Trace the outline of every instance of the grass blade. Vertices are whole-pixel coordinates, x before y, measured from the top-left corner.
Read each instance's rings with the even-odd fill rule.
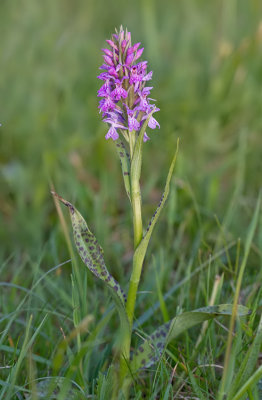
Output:
[[[27,356],[29,348],[31,347],[36,337],[37,336],[46,320],[47,316],[45,316],[30,339],[29,340],[30,329],[31,331],[32,320],[33,316],[31,315],[28,322],[25,334],[25,338],[19,355],[16,363],[9,376],[9,379],[10,385],[6,394],[5,396],[5,389],[1,394],[0,400],[1,399],[8,399],[13,398],[13,390],[14,390],[17,377],[23,361]]]
[[[230,362],[230,356],[232,344],[233,336],[233,331],[237,314],[237,303],[239,298],[240,290],[245,269],[251,245],[254,235],[258,220],[261,200],[261,194],[260,192],[257,202],[255,211],[252,219],[248,229],[247,236],[245,244],[244,252],[244,256],[242,262],[240,266],[239,273],[237,280],[236,289],[234,297],[232,316],[230,320],[229,332],[228,337],[225,358],[223,374],[220,387],[218,394],[218,400],[222,400],[224,396],[228,390],[230,384],[228,370]]]
[[[256,365],[259,355],[260,349],[262,342],[262,316],[261,316],[259,324],[256,335],[252,344],[247,352],[238,372],[231,387],[228,395],[228,399],[231,399],[236,392],[238,388],[240,388],[250,377]]]
[[[259,380],[262,375],[262,364],[258,369],[246,382],[242,387],[236,394],[232,399],[233,400],[240,400],[245,393]]]

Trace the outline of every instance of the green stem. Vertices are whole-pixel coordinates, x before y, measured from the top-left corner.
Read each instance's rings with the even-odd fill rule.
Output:
[[[132,161],[133,155],[133,154],[135,146],[135,142],[136,136],[135,131],[128,131],[129,137],[130,154],[130,156]]]
[[[133,219],[134,241],[134,250],[137,250],[136,249],[140,243],[143,235],[142,221],[141,206],[141,198],[140,187],[139,182],[132,182],[132,176],[131,179],[131,198],[133,213]]]
[[[128,364],[130,356],[130,351],[132,328],[137,292],[139,284],[143,261],[134,255],[133,262],[133,267],[130,282],[126,307],[126,310],[130,327],[130,332],[124,336],[121,347],[120,370],[120,386],[124,392],[126,398],[128,398],[129,386],[128,382],[124,382],[128,372]],[[133,217],[134,245],[134,249],[135,251],[142,239],[143,235],[141,204],[141,194],[140,189],[139,176],[137,173],[133,174],[131,170],[131,198]],[[135,137],[134,132],[129,132],[130,155],[132,160],[135,144],[134,139]]]
[[[135,170],[131,168],[131,199],[133,215],[134,244],[134,252],[142,240],[143,234],[142,219],[141,204],[140,177],[140,173],[132,172]],[[127,301],[126,308],[128,318],[131,328],[133,323],[133,317],[135,306],[136,296],[141,274],[143,260],[138,259],[134,254],[133,263],[133,267],[130,282]],[[130,153],[133,154],[133,149],[131,149],[131,141],[130,143]]]
[[[133,322],[134,312],[137,293],[137,290],[139,285],[142,268],[143,263],[143,259],[141,259],[135,256],[133,260],[133,267],[129,288],[126,309],[127,314],[130,325],[132,326]]]
[[[134,248],[133,267],[129,287],[126,307],[126,311],[130,327],[129,331],[125,333],[121,342],[120,373],[120,386],[125,394],[125,398],[128,399],[129,395],[129,387],[130,379],[127,379],[128,373],[128,364],[130,357],[130,350],[132,330],[136,298],[141,275],[142,267],[146,251],[138,252],[137,249],[143,237],[143,232],[141,206],[140,180],[142,161],[142,149],[144,133],[150,119],[155,109],[153,109],[143,124],[143,125],[137,138],[135,131],[129,132],[128,130],[131,161],[131,174],[130,178],[131,194],[131,199],[133,215],[134,243]]]
[[[125,394],[125,398],[128,399],[129,385],[129,380],[125,380],[128,374],[128,364],[130,356],[130,352],[132,329],[137,292],[137,290],[139,285],[142,268],[144,256],[143,259],[134,256],[133,263],[133,268],[129,288],[127,301],[126,308],[127,315],[130,326],[130,330],[128,334],[124,336],[121,348],[120,369],[120,386]]]

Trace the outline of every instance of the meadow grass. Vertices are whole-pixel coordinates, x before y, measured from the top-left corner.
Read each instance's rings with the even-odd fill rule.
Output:
[[[144,219],[149,221],[161,196],[170,161],[179,136],[180,149],[169,198],[158,227],[153,235],[144,267],[135,316],[134,346],[161,324],[180,313],[213,304],[232,303],[237,299],[251,310],[251,315],[235,322],[224,318],[191,329],[172,342],[159,363],[134,377],[131,397],[135,399],[222,399],[221,390],[225,391],[229,399],[261,399],[261,340],[262,221],[258,203],[262,169],[261,155],[262,103],[262,5],[260,1],[168,1],[66,1],[2,0],[0,4],[1,68],[0,85],[1,89],[0,208],[1,271],[0,295],[0,399],[111,399],[115,333],[119,324],[109,293],[98,280],[94,280],[71,245],[71,230],[69,218],[53,200],[50,194],[52,188],[77,205],[103,247],[108,268],[126,290],[132,256],[132,216],[125,196],[118,159],[113,144],[104,140],[106,132],[97,110],[98,67],[101,63],[100,49],[113,30],[121,24],[128,26],[134,40],[141,41],[145,47],[145,56],[153,70],[154,97],[158,99],[160,132],[151,134],[151,141],[145,145],[142,175]]]

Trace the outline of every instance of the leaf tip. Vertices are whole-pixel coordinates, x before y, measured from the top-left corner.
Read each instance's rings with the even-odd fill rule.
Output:
[[[71,203],[64,199],[54,191],[51,191],[51,193],[54,197],[55,198],[62,202],[63,204],[69,208],[71,213],[75,212],[74,211],[74,208],[72,204]]]

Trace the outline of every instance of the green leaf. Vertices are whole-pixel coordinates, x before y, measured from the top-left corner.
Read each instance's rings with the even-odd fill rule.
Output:
[[[148,245],[150,239],[155,225],[158,219],[167,199],[169,193],[170,183],[174,169],[178,152],[179,146],[179,138],[177,141],[177,146],[175,154],[171,163],[167,178],[165,187],[164,192],[161,198],[157,208],[153,216],[150,221],[142,240],[141,241],[135,252],[134,257],[135,258],[139,260],[143,260],[145,256]],[[132,163],[133,165],[133,160]],[[132,170],[131,173],[132,175]]]
[[[79,254],[83,262],[94,275],[105,283],[109,290],[115,302],[120,317],[121,325],[123,332],[129,331],[130,329],[125,309],[126,296],[119,284],[108,271],[104,261],[103,250],[92,233],[89,229],[83,217],[71,203],[65,200],[54,192],[51,193],[58,198],[62,203],[68,207],[70,213],[73,229],[75,243]]]
[[[133,357],[130,367],[133,372],[137,371],[140,368],[147,368],[149,367],[159,360],[167,344],[183,332],[188,329],[207,320],[223,315],[228,316],[232,314],[232,305],[222,304],[223,305],[211,306],[198,309],[190,312],[186,312],[177,316],[167,323],[161,326],[139,346]],[[249,314],[249,310],[245,307],[240,305],[238,307],[238,317]]]
[[[123,178],[126,191],[127,194],[130,201],[131,201],[130,194],[131,190],[130,181],[130,157],[128,152],[126,149],[124,142],[119,139],[115,141],[116,147],[120,160],[122,171]]]

